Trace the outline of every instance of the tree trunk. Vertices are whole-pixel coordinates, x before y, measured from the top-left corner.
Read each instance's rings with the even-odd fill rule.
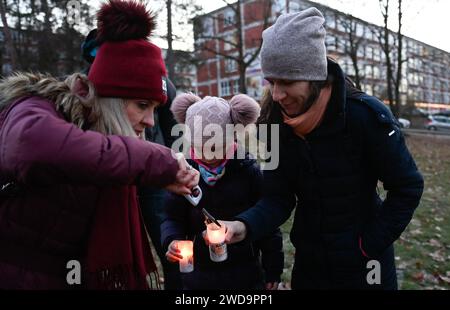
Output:
[[[237,34],[238,38],[238,49],[239,57],[240,61],[238,62],[239,78],[239,89],[240,93],[245,94],[247,93],[246,86],[246,72],[247,66],[244,61],[244,50],[245,46],[243,38],[243,34],[241,12],[241,0],[238,0],[236,3],[237,6],[236,15]]]
[[[384,20],[384,37],[383,48],[382,48],[386,58],[387,74],[387,94],[391,110],[395,113],[393,90],[392,89],[393,76],[392,67],[390,56],[389,32],[388,26],[389,6],[389,0],[387,0],[384,8],[385,10],[383,14]],[[382,1],[380,0],[380,4]]]
[[[6,14],[6,8],[4,3],[3,0],[0,0],[0,12],[1,18],[3,25],[3,30],[5,41],[5,46],[8,52],[9,58],[10,56],[11,66],[13,71],[19,69],[17,61],[17,56],[13,40],[10,29],[8,25]]]
[[[172,17],[172,0],[166,0],[167,18],[167,40],[168,46],[166,58],[166,63],[168,71],[168,75],[171,80],[174,81],[175,77],[175,67],[173,49],[173,38]]]
[[[359,67],[357,57],[352,57],[352,61],[355,72],[355,78],[354,82],[355,82],[357,88],[360,89],[361,89],[361,80],[359,71]]]
[[[398,118],[400,114],[401,100],[401,96],[400,91],[402,76],[402,67],[403,63],[402,54],[402,36],[401,32],[402,22],[402,0],[398,0],[398,21],[399,23],[397,35],[398,44],[397,61],[397,73],[395,87],[395,109],[393,109],[393,111],[394,115]]]
[[[356,24],[353,24],[353,20],[350,25],[349,32],[350,53],[354,70],[355,70],[355,83],[357,88],[361,90],[361,80],[359,70],[358,60],[358,56],[357,54],[359,46],[359,42],[356,42],[357,39],[353,36],[356,35]]]

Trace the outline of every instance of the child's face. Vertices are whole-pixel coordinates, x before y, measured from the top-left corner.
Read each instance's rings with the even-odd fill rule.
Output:
[[[211,160],[205,159],[201,159],[202,162],[206,165],[211,167],[215,167],[219,165],[223,160],[224,159],[209,159]]]
[[[218,148],[215,147],[215,145],[211,146],[207,146],[204,145],[200,146],[193,146],[196,158],[206,165],[212,167],[218,166],[226,157],[226,151],[232,146],[228,146],[224,145]]]

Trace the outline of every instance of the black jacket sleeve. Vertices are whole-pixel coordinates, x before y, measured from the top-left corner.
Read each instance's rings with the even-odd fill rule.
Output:
[[[361,237],[361,247],[369,257],[377,257],[398,238],[408,225],[419,202],[423,191],[424,182],[406,145],[404,137],[396,121],[388,109],[380,102],[373,98],[367,102],[373,110],[365,120],[366,149],[372,170],[378,174],[378,178],[383,184],[384,188],[387,192],[387,196],[376,215],[370,219],[364,226],[364,230]]]
[[[256,246],[260,249],[262,257],[262,264],[265,274],[265,282],[280,282],[283,271],[284,265],[283,239],[282,234],[280,229],[278,227],[273,233],[268,236],[261,239],[255,242]]]
[[[254,241],[269,235],[283,223],[287,220],[296,204],[296,199],[294,189],[287,170],[287,165],[281,158],[278,169],[272,170],[267,170],[263,172],[262,198],[257,202],[255,206],[236,216],[235,219],[245,223],[247,230],[247,238]]]
[[[266,282],[280,282],[281,276],[284,266],[283,237],[280,229],[278,227],[274,232],[258,240],[254,243],[255,247],[261,252],[262,264],[264,270]],[[261,197],[263,188],[263,175],[259,165],[255,162],[250,168],[251,176],[251,193],[252,205],[256,204]]]
[[[163,250],[166,251],[170,243],[174,240],[182,240],[186,239],[188,228],[187,226],[188,222],[188,217],[189,207],[191,207],[183,196],[181,196],[170,193],[168,194],[164,204],[164,208],[163,217],[161,224],[161,242]]]

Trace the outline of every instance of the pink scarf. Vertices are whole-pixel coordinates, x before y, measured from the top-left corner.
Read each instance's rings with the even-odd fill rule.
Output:
[[[323,119],[324,114],[331,96],[332,89],[332,85],[328,85],[322,89],[317,99],[308,110],[304,113],[292,119],[283,112],[282,111],[284,122],[291,127],[292,127],[296,135],[304,139],[306,135],[312,131],[320,124]]]

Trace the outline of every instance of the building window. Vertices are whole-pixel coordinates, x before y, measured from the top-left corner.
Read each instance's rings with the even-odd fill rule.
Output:
[[[229,73],[237,70],[237,62],[235,60],[231,59],[225,59],[225,72]]]
[[[201,20],[202,26],[201,28],[203,32],[203,36],[207,37],[209,36],[213,36],[214,32],[214,19],[212,18],[205,18]]]
[[[408,67],[411,69],[415,69],[415,60],[413,58],[409,58],[408,61]]]
[[[326,41],[325,43],[328,50],[329,51],[335,51],[336,49],[335,50],[335,45],[336,41],[334,37],[330,36],[326,36]]]
[[[449,87],[449,83],[446,81],[442,81],[442,86],[444,90],[444,91],[448,89]]]
[[[371,65],[367,65],[365,68],[365,74],[366,78],[372,78],[373,76],[373,67]]]
[[[226,11],[224,15],[224,27],[232,26],[235,22],[235,15],[233,11]]]
[[[371,60],[373,59],[373,48],[370,46],[366,46],[366,58],[367,58]]]
[[[335,29],[336,27],[335,15],[333,14],[331,14],[326,17],[326,26],[330,29]]]
[[[368,94],[371,95],[373,95],[373,90],[372,85],[364,83],[362,83],[361,86],[362,90]]]
[[[438,90],[440,90],[442,86],[440,85],[442,85],[440,80],[436,79],[435,82],[435,88]]]
[[[343,24],[344,23],[343,21],[338,19],[337,22],[337,30],[344,33],[346,32],[346,30]]]
[[[224,39],[224,50],[226,51],[237,48],[236,47],[237,39],[235,35],[226,35]]]
[[[273,15],[278,16],[282,14],[287,12],[285,2],[284,0],[277,0],[272,2],[272,12],[276,13]]]
[[[358,47],[357,50],[357,56],[360,57],[365,57],[365,47],[366,46],[362,45]]]
[[[233,83],[233,94],[238,94],[239,92],[239,78],[238,80],[234,80]]]
[[[376,49],[376,47],[373,51],[373,60],[376,61],[380,61],[381,51],[380,49]]]
[[[360,24],[356,24],[356,35],[359,37],[364,37],[365,32],[365,28],[364,25]]]
[[[355,76],[356,74],[354,67],[353,62],[349,62],[347,68],[347,74],[351,76]]]
[[[373,85],[373,95],[375,96],[379,96],[381,93],[381,89],[380,85]]]
[[[336,49],[334,49],[338,52],[341,52],[339,39],[336,35],[335,40],[335,45]]]
[[[375,79],[379,79],[380,77],[380,71],[379,67],[375,66],[373,68],[373,78]]]
[[[421,46],[417,44],[415,47],[416,54],[420,55],[422,50]]]
[[[302,9],[300,5],[300,3],[294,2],[293,1],[289,1],[289,13],[292,13],[301,11]]]
[[[412,84],[415,85],[419,85],[419,78],[418,74],[413,74],[412,77]]]
[[[219,96],[227,96],[231,95],[230,82],[228,81],[222,81],[221,84],[221,95]]]

